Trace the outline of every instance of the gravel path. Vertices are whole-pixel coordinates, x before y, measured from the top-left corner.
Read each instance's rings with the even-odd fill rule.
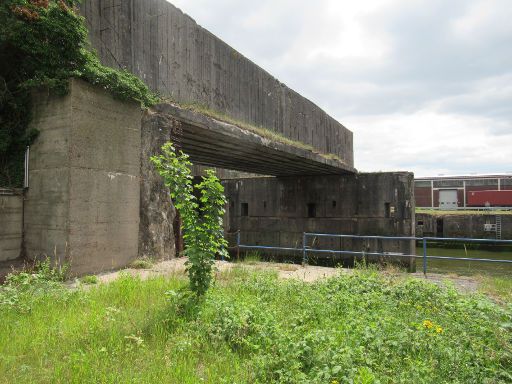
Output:
[[[216,261],[216,267],[219,272],[224,272],[241,267],[256,270],[277,270],[279,278],[286,279],[298,279],[307,282],[312,282],[321,279],[335,276],[339,274],[350,274],[353,270],[316,266],[304,266],[292,264],[286,264],[262,262],[235,263]],[[165,276],[186,275],[185,268],[186,258],[171,259],[173,260],[162,261],[155,264],[149,269],[132,269],[130,268],[119,271],[105,273],[98,275],[99,282],[104,283],[110,282],[118,278],[122,274],[127,274],[145,279],[157,276]],[[458,290],[462,292],[475,292],[478,288],[478,281],[470,277],[436,274],[429,274],[426,279],[437,284],[453,283]],[[425,279],[422,273],[417,273],[409,274],[391,271],[384,271],[384,273],[399,277],[414,277],[420,279]],[[77,287],[80,283],[76,281],[70,284],[71,287]]]

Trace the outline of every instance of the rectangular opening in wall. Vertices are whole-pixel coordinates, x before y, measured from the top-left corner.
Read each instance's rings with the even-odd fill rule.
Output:
[[[436,236],[439,237],[443,237],[444,233],[444,219],[442,218],[438,218],[436,221]]]
[[[308,218],[312,218],[316,217],[316,204],[314,203],[310,203],[307,205],[308,211]]]
[[[423,226],[424,224],[425,223],[421,220],[420,219],[417,223],[418,226]]]
[[[334,209],[337,205],[337,203],[334,199],[332,202],[332,206]]]
[[[248,203],[241,203],[241,216],[247,216],[245,217],[249,216],[248,213]]]
[[[394,218],[395,216],[395,206],[390,203],[385,203],[385,218]]]

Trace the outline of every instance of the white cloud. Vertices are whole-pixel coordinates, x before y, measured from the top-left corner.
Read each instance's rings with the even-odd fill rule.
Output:
[[[478,1],[472,1],[465,14],[451,22],[454,35],[470,44],[485,43],[486,39],[510,35],[512,32],[512,24],[510,21],[512,18],[512,8],[510,0],[482,0]]]
[[[492,133],[497,128],[493,119],[462,115],[440,114],[432,110],[422,110],[408,115],[400,114],[369,116],[347,116],[348,125],[355,129],[356,161],[360,170],[396,170],[407,169],[413,171],[419,176],[476,172],[480,173],[512,170],[512,124],[508,124],[508,133],[498,136]]]
[[[509,0],[411,0],[406,2],[397,0],[318,0],[314,2],[303,0],[263,0],[256,2],[233,0],[171,0],[205,27],[297,91],[316,103],[354,132],[356,168],[366,171],[389,170],[411,170],[420,175],[465,173],[512,172],[512,34],[512,7]]]

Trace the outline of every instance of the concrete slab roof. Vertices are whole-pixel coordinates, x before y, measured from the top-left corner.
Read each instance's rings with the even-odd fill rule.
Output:
[[[174,104],[159,104],[152,109],[153,118],[159,118],[159,125],[170,125],[172,120],[181,121],[181,129],[179,133],[180,148],[189,155],[192,162],[197,164],[259,174],[278,176],[311,175],[343,174],[356,173],[356,169],[338,159],[326,156],[311,150],[267,138],[239,126],[221,121],[192,110],[182,108]]]

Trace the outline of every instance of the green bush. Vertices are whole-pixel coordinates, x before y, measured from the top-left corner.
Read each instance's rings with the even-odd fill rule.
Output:
[[[219,347],[227,344],[234,353],[242,355],[250,362],[254,382],[267,383],[443,383],[499,383],[512,382],[509,368],[512,362],[511,308],[500,307],[481,296],[464,296],[455,291],[418,280],[393,280],[381,277],[375,272],[362,271],[350,276],[342,276],[313,284],[294,281],[282,282],[273,277],[260,274],[241,277],[229,286],[230,293],[219,289],[210,297],[199,321],[205,340]]]
[[[185,245],[186,245],[185,253],[188,258],[186,264],[189,277],[191,290],[199,296],[204,296],[211,283],[214,260],[216,255],[228,257],[226,249],[227,243],[224,237],[222,221],[225,210],[226,199],[224,195],[224,189],[212,169],[207,171],[200,184],[194,185],[190,167],[189,156],[181,151],[177,153],[171,142],[162,146],[162,155],[151,157],[152,162],[157,170],[164,179],[165,185],[169,187],[174,204],[182,219]],[[198,193],[199,199],[194,195],[194,190]]]

